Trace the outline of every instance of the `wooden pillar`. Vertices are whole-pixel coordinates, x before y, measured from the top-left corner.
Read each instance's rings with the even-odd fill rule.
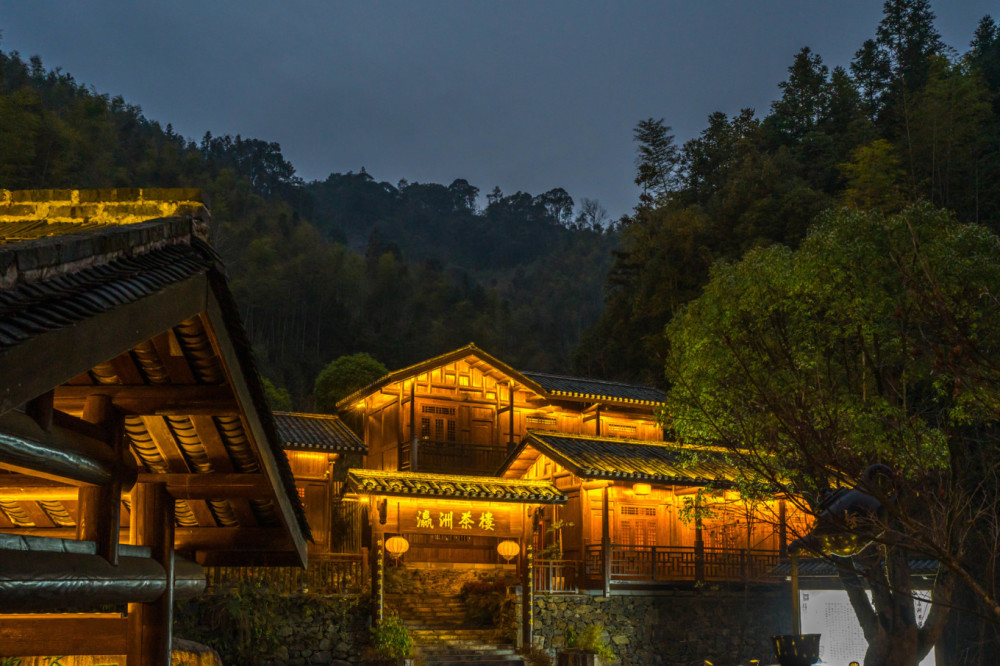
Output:
[[[533,614],[534,592],[534,561],[533,546],[529,543],[526,547],[524,574],[522,584],[522,616],[521,647],[530,649],[533,644]]]
[[[609,501],[609,494],[608,485],[603,488],[602,517],[602,565],[603,593],[605,597],[610,597],[611,571],[611,556],[612,554],[610,532]]]
[[[152,558],[163,566],[167,574],[166,592],[158,599],[150,603],[129,604],[128,666],[169,666],[171,658],[171,647],[173,614],[174,566],[174,501],[168,494],[164,484],[154,483],[137,483],[132,494],[132,506],[130,532],[132,544],[152,547]]]
[[[601,405],[598,405],[595,411],[595,433],[597,437],[601,437]]]
[[[100,486],[81,486],[78,491],[78,502],[77,539],[96,542],[97,554],[114,566],[118,564],[119,525],[121,514],[121,478],[117,475],[109,484]],[[87,397],[84,407],[83,419],[89,423],[109,425],[112,440],[109,444],[120,458],[127,454],[122,418],[114,409],[109,396],[96,395]]]
[[[410,402],[410,429],[411,433],[410,460],[410,472],[418,472],[418,459],[419,437],[416,427],[415,391],[416,377],[411,381]]]
[[[705,556],[703,536],[703,529],[700,498],[696,494],[695,501],[695,540],[694,544],[695,552],[695,578],[696,582],[705,582]]]
[[[509,382],[508,386],[509,394],[509,429],[508,450],[508,454],[513,452],[515,445],[514,420],[514,386],[513,382]]]
[[[787,518],[786,501],[781,499],[779,502],[779,557],[783,559],[788,556],[787,545],[787,531],[786,522]]]

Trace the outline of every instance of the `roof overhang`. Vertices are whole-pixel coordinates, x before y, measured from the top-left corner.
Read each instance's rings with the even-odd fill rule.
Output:
[[[473,366],[501,381],[511,381],[541,395],[546,395],[545,390],[537,383],[498,359],[480,349],[472,343],[464,347],[389,373],[378,380],[362,388],[341,400],[337,404],[338,409],[346,409],[356,404],[372,394],[391,384],[413,378],[444,365],[461,360],[467,360]]]
[[[444,500],[470,500],[527,504],[564,504],[567,499],[565,494],[548,481],[531,481],[504,479],[493,477],[468,476],[357,469],[348,471],[345,491],[362,495],[416,498],[430,498]]]

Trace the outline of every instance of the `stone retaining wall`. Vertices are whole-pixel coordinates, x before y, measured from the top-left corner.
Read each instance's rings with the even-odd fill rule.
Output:
[[[255,649],[252,657],[239,659],[232,644],[239,632],[238,618],[221,618],[227,606],[226,595],[204,597],[179,604],[175,613],[175,635],[213,647],[222,654],[224,664],[256,664],[262,666],[304,666],[318,664],[341,666],[364,663],[362,658],[369,641],[370,612],[368,608],[368,598],[354,595],[332,596],[308,595],[271,596],[267,620],[267,637],[262,640],[249,637],[251,645],[276,645],[269,655]],[[234,598],[233,612],[238,615],[248,612],[254,603],[242,604]]]
[[[703,666],[706,660],[717,666],[730,666],[758,658],[765,664],[774,658],[769,636],[791,628],[790,593],[783,587],[751,590],[745,603],[743,591],[697,590],[672,592],[655,596],[612,596],[607,598],[584,595],[535,596],[535,645],[554,656],[556,650],[565,645],[564,631],[571,627],[579,631],[590,625],[602,625],[605,629],[603,636],[617,656],[616,666],[643,666],[666,663],[672,666]]]

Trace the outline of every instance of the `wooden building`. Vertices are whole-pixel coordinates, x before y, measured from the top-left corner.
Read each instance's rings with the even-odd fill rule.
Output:
[[[735,473],[722,451],[692,448],[665,441],[655,413],[665,397],[657,388],[517,370],[472,345],[389,374],[338,403],[343,418],[361,434],[368,449],[364,470],[350,471],[346,491],[368,501],[373,534],[402,535],[411,545],[404,559],[414,567],[497,564],[496,543],[514,539],[522,549],[530,543],[541,556],[539,589],[617,588],[759,578],[775,566],[793,529],[801,530],[802,516],[792,515],[780,498],[748,507],[731,488]],[[491,531],[455,528],[456,515],[478,516],[504,515],[504,528]],[[519,507],[497,512],[495,496],[507,493]],[[510,492],[509,483],[540,484],[538,494]],[[466,503],[460,510],[453,497]]]
[[[108,663],[169,664],[173,599],[198,594],[206,585],[202,565],[305,565],[309,530],[222,266],[207,241],[208,216],[197,191],[186,190],[0,191],[0,656],[109,655]]]

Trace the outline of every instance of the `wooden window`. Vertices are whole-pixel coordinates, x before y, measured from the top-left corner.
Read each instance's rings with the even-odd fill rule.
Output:
[[[425,439],[429,439],[431,434],[430,427],[430,419],[425,417],[421,418],[421,429],[420,434],[421,438]]]
[[[652,546],[657,544],[657,508],[652,506],[621,505],[619,509],[617,542],[624,545],[639,546]]]

